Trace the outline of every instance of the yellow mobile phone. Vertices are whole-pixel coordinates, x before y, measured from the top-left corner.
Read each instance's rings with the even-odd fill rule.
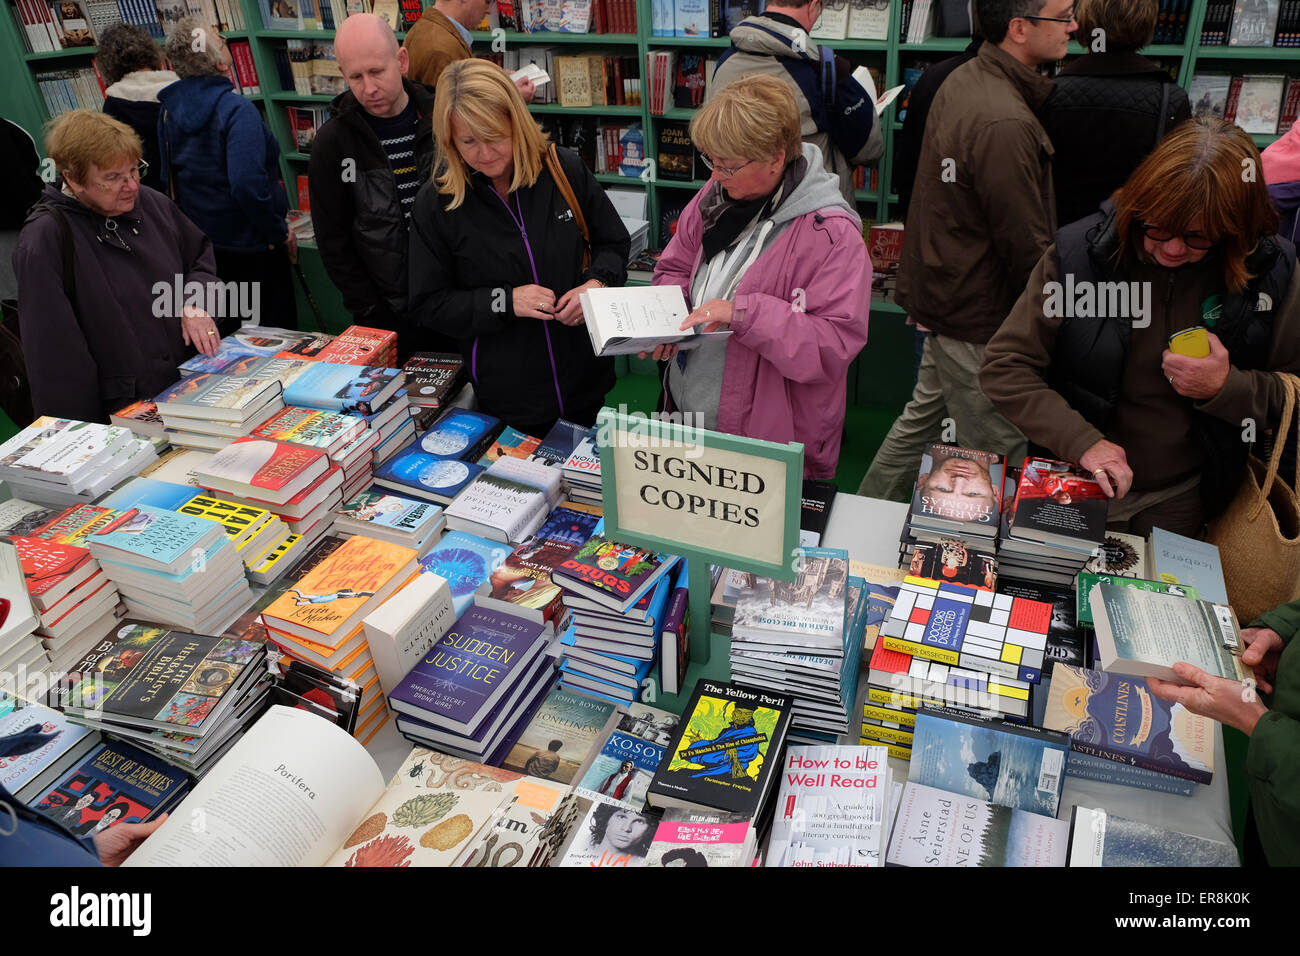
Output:
[[[1210,356],[1210,348],[1207,330],[1203,327],[1195,327],[1173,334],[1169,340],[1169,349],[1175,353],[1195,358],[1202,358]]]

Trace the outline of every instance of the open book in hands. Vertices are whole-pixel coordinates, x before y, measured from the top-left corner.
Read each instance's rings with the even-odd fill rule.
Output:
[[[874,81],[866,66],[858,66],[851,75],[864,90],[875,104],[876,115],[882,115],[885,109],[907,88],[904,84],[891,88],[880,94],[876,92]]]
[[[668,285],[588,289],[579,294],[586,325],[595,354],[602,356],[625,355],[651,351],[660,344],[675,344],[682,350],[693,348],[712,338],[729,336],[730,330],[706,333],[693,329],[682,330],[680,326],[690,312],[680,286]]]

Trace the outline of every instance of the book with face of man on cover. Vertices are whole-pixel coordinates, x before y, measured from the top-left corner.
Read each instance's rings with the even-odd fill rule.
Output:
[[[932,443],[924,453],[910,510],[910,522],[913,528],[950,533],[963,537],[972,536],[978,539],[992,539],[996,534],[999,522],[1004,461],[1001,455],[950,445]]]

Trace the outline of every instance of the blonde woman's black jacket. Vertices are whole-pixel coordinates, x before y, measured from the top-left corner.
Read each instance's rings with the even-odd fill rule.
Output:
[[[446,208],[450,198],[438,193],[436,182],[423,185],[411,217],[409,266],[412,321],[457,339],[484,411],[521,428],[597,407],[615,381],[613,361],[594,356],[586,328],[514,315],[511,290],[535,283],[552,290],[557,297],[593,277],[611,286],[624,285],[630,242],[627,230],[598,182],[576,154],[561,147],[558,155],[590,230],[592,258],[588,268],[582,268],[583,241],[573,212],[545,168],[534,186],[521,188],[503,201],[485,177],[474,173],[463,204],[453,211]],[[513,217],[522,213],[527,242]]]

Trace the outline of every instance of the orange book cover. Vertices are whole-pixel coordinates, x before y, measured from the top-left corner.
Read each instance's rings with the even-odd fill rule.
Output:
[[[317,643],[272,627],[267,627],[268,636],[281,650],[287,658],[293,659],[295,649],[304,650],[328,659],[340,648],[347,644],[362,631],[362,625],[358,624],[334,645]],[[358,655],[369,648],[364,642],[338,660],[328,664],[305,657],[300,659],[337,673],[356,660]]]
[[[416,550],[358,535],[349,539],[333,553],[290,587],[265,610],[264,617],[270,627],[278,621],[319,636],[319,642],[333,650],[347,634],[342,629],[362,607],[399,573],[405,575],[416,556]]]

